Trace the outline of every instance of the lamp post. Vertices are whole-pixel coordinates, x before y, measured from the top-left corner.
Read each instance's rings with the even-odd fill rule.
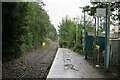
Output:
[[[85,7],[80,7],[78,8],[83,9],[84,15],[84,26],[83,33],[84,31],[83,42],[83,52],[85,52],[85,25],[86,25],[85,22]],[[87,54],[85,53],[85,59],[87,59]]]
[[[85,8],[84,7],[80,7],[78,8],[83,9],[84,15],[84,28],[85,26]]]
[[[78,35],[77,37],[78,32],[77,34],[78,30],[77,20],[75,21],[76,23],[76,29],[75,27],[76,31],[76,43],[78,40]],[[74,18],[74,20],[76,19],[78,18]]]
[[[96,56],[96,13],[93,18],[95,19],[94,30],[94,50],[93,57],[93,61],[96,61],[95,54]]]

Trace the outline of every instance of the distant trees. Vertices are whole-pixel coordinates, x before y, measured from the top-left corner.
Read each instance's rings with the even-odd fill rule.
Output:
[[[39,46],[41,46],[41,43],[47,39],[45,38],[50,38],[51,40],[55,40],[57,36],[57,33],[54,27],[51,23],[49,19],[49,17],[47,13],[42,7],[43,6],[38,5],[38,3],[30,2],[3,2],[2,5],[2,38],[3,43],[2,46],[3,55],[2,53],[3,62],[9,60],[22,56],[22,54],[32,50],[38,47]],[[51,34],[53,35],[50,35]]]
[[[82,28],[80,25],[76,24],[75,20],[71,20],[69,17],[65,17],[62,21],[59,27],[60,28],[59,33],[59,42],[61,47],[68,47],[74,49],[76,49],[77,46],[75,45],[79,44],[79,46],[82,46],[81,41],[82,36],[81,32]],[[78,37],[78,41],[76,41],[77,39]],[[77,28],[78,30],[76,33]]]
[[[60,45],[63,46],[69,46],[69,47],[74,45],[76,38],[76,32],[75,28],[76,30],[76,26],[75,22],[72,21],[66,17],[66,18],[62,20],[62,22],[59,27],[60,28],[59,33],[59,37]]]
[[[73,50],[78,52],[81,53],[82,53],[82,28],[84,27],[83,16],[74,18],[75,19],[72,19],[67,16],[64,18],[63,18],[59,26],[60,30],[59,28],[59,41],[60,47],[65,47],[73,49]],[[93,23],[92,25],[92,20],[88,17],[86,15],[86,27],[92,27]],[[92,30],[85,30],[88,32],[92,32]]]

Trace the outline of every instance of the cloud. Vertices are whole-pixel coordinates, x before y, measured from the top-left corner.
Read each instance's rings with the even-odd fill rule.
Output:
[[[57,29],[58,29],[57,24],[58,26],[60,21],[61,23],[62,18],[66,16],[67,15],[68,15],[72,18],[77,16],[81,16],[83,14],[81,9],[79,9],[79,7],[83,7],[89,4],[90,6],[90,0],[44,0],[44,2],[46,5],[44,8],[47,10],[50,17],[50,19],[52,23],[55,27]]]

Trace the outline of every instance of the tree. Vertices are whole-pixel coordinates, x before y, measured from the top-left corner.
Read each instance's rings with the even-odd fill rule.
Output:
[[[54,35],[51,36],[52,38],[50,39],[55,40],[53,37],[55,34],[57,37],[57,35],[56,31],[54,27],[51,23],[49,19],[49,17],[47,13],[42,7],[40,4],[41,3],[29,2],[6,2],[4,3],[3,1],[2,6],[2,21],[3,23],[2,30],[3,28],[2,33],[3,39],[2,37],[3,45],[2,43],[3,53],[3,62],[6,61],[22,56],[23,54],[35,49],[38,47],[40,47],[42,42],[46,40],[46,38],[49,38],[49,33],[52,32],[53,32]]]
[[[119,22],[115,24],[119,24],[120,26],[120,12],[119,14],[120,10],[120,2],[114,2],[116,3],[111,3],[111,13],[112,11],[111,18],[113,22],[112,23],[113,25],[115,21],[118,20]],[[86,6],[85,9],[89,14],[89,15],[94,16],[96,12],[96,8],[108,8],[108,5],[110,4],[106,3],[96,2],[92,2],[90,3],[94,6],[93,7],[89,6]],[[117,11],[119,12],[117,13],[112,13],[116,11]]]

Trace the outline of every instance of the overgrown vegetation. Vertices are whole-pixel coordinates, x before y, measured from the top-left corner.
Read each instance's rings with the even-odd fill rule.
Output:
[[[49,19],[49,17],[46,11],[40,5],[40,3],[28,2],[3,2],[2,5],[2,38],[2,43],[3,41],[2,48],[2,52],[3,52],[2,56],[3,62],[6,61],[22,56],[23,54],[33,50],[37,48],[38,47],[40,47],[42,42],[49,41],[48,43],[50,43],[51,40],[56,40],[57,38],[57,33],[54,27],[51,23]]]
[[[84,53],[82,50],[82,28],[84,27],[83,23],[78,23],[83,21],[81,21],[82,17],[81,19],[77,18],[77,20],[73,19],[75,20],[72,20],[68,17],[66,16],[62,21],[59,27],[60,28],[59,33],[59,39],[60,47],[65,47],[70,48],[75,51],[81,54],[85,54]],[[92,21],[91,23],[88,19],[86,22],[87,23],[86,27],[91,27],[92,23]]]

